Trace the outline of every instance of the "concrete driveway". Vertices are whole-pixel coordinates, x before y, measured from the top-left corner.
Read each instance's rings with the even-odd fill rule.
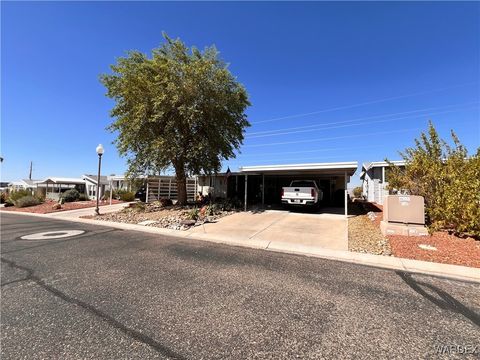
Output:
[[[347,221],[343,215],[328,213],[306,213],[272,210],[268,210],[260,212],[240,212],[218,220],[218,222],[209,224],[189,230],[192,234],[204,236],[210,238],[221,239],[228,237],[238,241],[258,242],[260,244],[279,244],[286,243],[295,245],[320,247],[335,250],[348,250],[348,235]]]

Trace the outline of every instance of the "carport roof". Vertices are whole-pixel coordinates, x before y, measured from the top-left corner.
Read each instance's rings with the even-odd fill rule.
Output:
[[[358,162],[346,162],[324,163],[291,164],[279,165],[244,166],[239,168],[240,173],[249,174],[283,174],[287,175],[300,174],[321,174],[342,175],[346,172],[348,176],[352,176],[358,168]]]

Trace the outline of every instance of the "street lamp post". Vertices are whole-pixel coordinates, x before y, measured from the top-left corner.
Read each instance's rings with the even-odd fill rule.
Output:
[[[98,165],[97,185],[96,194],[96,204],[95,213],[96,215],[100,215],[99,210],[99,195],[100,183],[101,163],[101,159],[104,152],[104,148],[103,148],[102,144],[99,144],[96,149],[96,153],[97,153],[99,158]]]

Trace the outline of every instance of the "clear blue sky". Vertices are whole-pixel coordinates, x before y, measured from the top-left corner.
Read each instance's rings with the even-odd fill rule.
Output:
[[[426,128],[428,119],[432,119],[443,137],[453,128],[472,153],[480,144],[479,96],[480,3],[423,3],[419,2],[391,3],[368,2],[362,3],[214,2],[210,3],[46,2],[1,2],[1,152],[5,159],[2,165],[2,181],[27,178],[30,159],[34,162],[34,178],[53,176],[77,177],[85,173],[95,173],[97,161],[95,146],[101,142],[105,147],[103,173],[124,173],[125,163],[111,143],[116,135],[106,132],[112,102],[104,96],[105,90],[98,80],[99,74],[109,71],[109,65],[128,50],[136,49],[147,53],[162,42],[161,31],[198,47],[215,44],[233,72],[249,91],[252,106],[247,111],[252,124],[239,157],[224,164],[233,171],[242,165],[345,161],[377,161],[385,158],[398,159],[398,151],[412,144],[413,138]]]

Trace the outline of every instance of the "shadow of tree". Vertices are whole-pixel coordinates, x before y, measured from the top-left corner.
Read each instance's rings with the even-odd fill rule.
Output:
[[[462,315],[476,325],[480,327],[480,314],[473,311],[446,292],[433,285],[415,280],[410,273],[396,271],[397,275],[399,275],[406,284],[416,292],[434,304],[442,309],[451,311]],[[431,293],[427,291],[428,288],[431,292]]]

